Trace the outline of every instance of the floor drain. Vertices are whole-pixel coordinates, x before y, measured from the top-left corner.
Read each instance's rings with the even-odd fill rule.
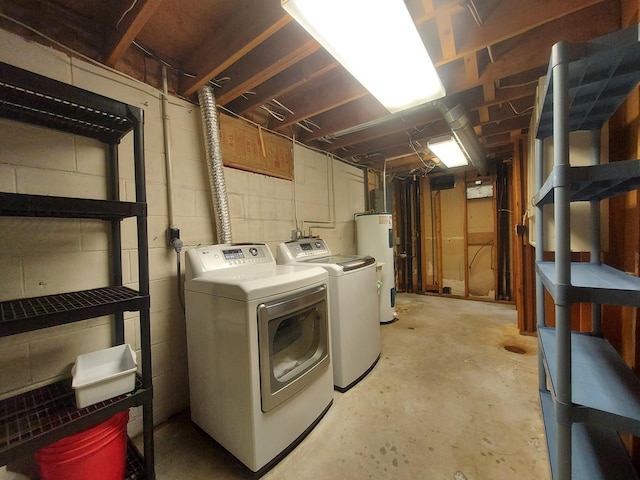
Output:
[[[505,344],[504,349],[512,353],[521,354],[525,354],[526,352],[527,351],[523,348],[518,346],[510,345],[506,345]]]

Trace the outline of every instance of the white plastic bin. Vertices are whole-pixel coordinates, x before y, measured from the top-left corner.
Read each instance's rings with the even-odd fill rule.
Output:
[[[73,379],[72,384],[75,394],[77,407],[82,408],[131,391],[135,389],[135,375],[137,368],[136,355],[129,344],[124,344],[78,356],[72,371]]]

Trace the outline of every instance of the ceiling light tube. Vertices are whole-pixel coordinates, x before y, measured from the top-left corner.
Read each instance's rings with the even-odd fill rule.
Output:
[[[468,159],[453,135],[445,135],[430,139],[427,145],[430,150],[437,156],[439,160],[449,168],[468,165]]]
[[[375,97],[392,113],[432,101],[445,96],[445,89],[403,0],[389,0],[374,2],[370,0],[281,0],[282,7],[304,28]]]

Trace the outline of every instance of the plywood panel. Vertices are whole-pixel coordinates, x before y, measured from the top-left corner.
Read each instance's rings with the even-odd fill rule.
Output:
[[[231,167],[280,178],[293,180],[293,157],[291,141],[265,131],[258,127],[236,118],[220,114],[221,145],[224,165]]]
[[[495,289],[495,279],[493,259],[495,235],[494,220],[494,205],[492,197],[467,200],[468,255],[469,285],[469,296],[494,297]]]
[[[488,241],[493,241],[494,224],[493,200],[492,196],[487,198],[483,198],[468,200],[467,202],[468,216],[468,234],[483,233],[491,233],[492,235]]]

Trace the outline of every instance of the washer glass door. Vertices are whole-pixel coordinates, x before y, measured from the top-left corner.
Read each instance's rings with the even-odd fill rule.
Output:
[[[274,408],[310,384],[322,374],[329,365],[329,348],[326,285],[296,295],[261,304],[257,307],[259,342],[259,351],[262,411],[266,412]]]

